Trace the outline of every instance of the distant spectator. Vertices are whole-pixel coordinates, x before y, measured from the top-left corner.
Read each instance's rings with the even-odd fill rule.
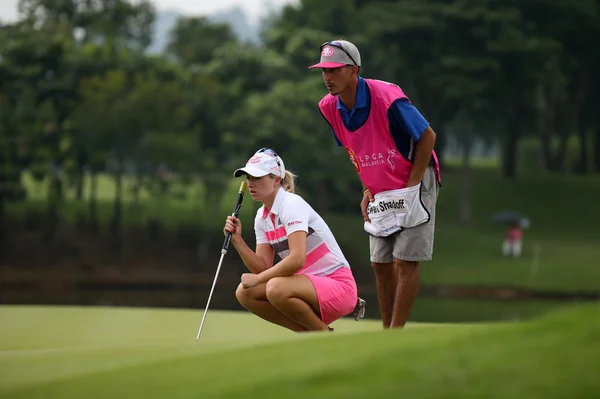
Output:
[[[506,256],[520,257],[522,249],[522,241],[523,231],[518,223],[511,226],[508,230],[502,247],[503,255]]]

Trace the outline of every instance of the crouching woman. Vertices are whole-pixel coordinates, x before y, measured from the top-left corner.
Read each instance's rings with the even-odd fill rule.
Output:
[[[263,319],[297,332],[312,331],[331,331],[329,325],[336,320],[353,312],[356,320],[364,315],[364,301],[358,298],[356,283],[348,263],[327,224],[302,197],[294,193],[294,175],[285,169],[283,161],[272,149],[262,149],[249,159],[245,167],[238,169],[233,173],[235,177],[245,176],[248,181],[248,190],[253,199],[263,204],[256,214],[254,225],[256,240],[256,251],[251,250],[241,236],[242,226],[240,219],[228,216],[223,233],[232,232],[231,241],[250,273],[242,274],[236,296],[241,305]],[[275,252],[281,260],[274,265]]]

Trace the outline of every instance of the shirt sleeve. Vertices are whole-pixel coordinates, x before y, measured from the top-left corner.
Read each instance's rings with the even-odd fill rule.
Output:
[[[310,209],[307,203],[299,197],[291,198],[286,201],[285,207],[282,207],[280,214],[280,218],[288,236],[297,231],[304,231],[308,233]]]
[[[391,125],[396,128],[406,133],[408,136],[412,137],[415,142],[418,141],[422,134],[429,127],[429,123],[421,114],[414,105],[404,98],[405,99],[398,99],[393,103],[388,112],[388,117]]]
[[[256,245],[260,244],[269,243],[266,233],[263,227],[264,225],[261,220],[262,218],[260,214],[262,214],[262,208],[260,208],[256,215],[254,223],[254,227],[256,239]]]

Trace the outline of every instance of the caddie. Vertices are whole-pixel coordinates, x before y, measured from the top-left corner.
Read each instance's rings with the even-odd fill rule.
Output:
[[[323,80],[329,93],[318,104],[319,110],[331,128],[338,145],[345,148],[363,184],[363,194],[360,206],[364,221],[364,229],[370,236],[370,260],[375,273],[381,314],[384,328],[404,326],[419,290],[419,263],[432,259],[434,235],[436,202],[441,181],[438,159],[433,149],[436,135],[427,121],[397,84],[373,79],[366,79],[360,76],[361,58],[358,48],[350,41],[336,40],[320,45],[320,62],[310,67],[321,69]]]

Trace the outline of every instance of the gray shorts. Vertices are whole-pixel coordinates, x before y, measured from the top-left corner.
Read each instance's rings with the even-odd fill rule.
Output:
[[[421,188],[421,199],[425,207],[430,212],[430,218],[429,222],[410,229],[405,229],[397,233],[387,237],[380,237],[370,236],[370,258],[371,262],[380,263],[390,263],[397,259],[408,261],[426,261],[432,259],[434,237],[435,217],[436,205],[439,189],[436,174],[435,167],[429,165],[424,175]]]

